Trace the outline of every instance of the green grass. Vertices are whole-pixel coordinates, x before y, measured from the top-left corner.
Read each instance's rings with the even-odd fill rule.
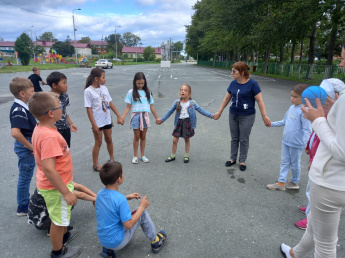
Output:
[[[30,64],[26,66],[21,65],[15,66],[0,66],[0,73],[8,73],[25,72],[32,71],[33,66],[37,66],[38,67],[42,70],[55,70],[72,68],[76,68],[76,64],[63,64],[65,63],[59,64],[50,64],[52,63],[41,64],[30,61]],[[124,62],[124,65],[154,64],[158,64],[160,63],[150,62]],[[89,63],[90,66],[95,67],[95,60],[90,60]],[[122,66],[121,62],[113,62],[114,67],[115,66]]]

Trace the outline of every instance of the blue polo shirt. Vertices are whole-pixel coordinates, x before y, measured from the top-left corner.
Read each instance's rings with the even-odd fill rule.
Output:
[[[231,82],[227,90],[230,95],[231,93],[230,109],[230,113],[234,115],[238,115],[242,116],[255,114],[255,96],[262,91],[261,90],[257,82],[253,79],[249,79],[249,81],[244,84],[239,83],[235,80]]]
[[[24,137],[32,137],[33,131],[36,125],[36,120],[33,115],[29,112],[29,109],[27,105],[22,101],[18,99],[15,99],[13,104],[10,110],[10,118],[11,128],[20,128],[21,132],[22,133]]]

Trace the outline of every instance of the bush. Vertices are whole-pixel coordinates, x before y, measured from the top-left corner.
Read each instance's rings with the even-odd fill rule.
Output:
[[[144,58],[140,57],[138,57],[137,60],[137,62],[144,62]]]
[[[157,58],[156,57],[155,62],[161,62],[161,58]]]

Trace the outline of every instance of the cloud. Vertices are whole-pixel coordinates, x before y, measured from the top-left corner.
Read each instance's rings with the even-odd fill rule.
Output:
[[[140,2],[141,4],[154,5],[153,7],[139,7],[136,5],[136,10],[122,14],[112,12],[112,10],[118,10],[118,4],[123,3],[122,1],[113,0],[112,3],[117,2],[116,7],[111,8],[109,0],[109,8],[105,10],[95,8],[94,12],[90,15],[86,15],[79,11],[75,12],[75,19],[77,39],[88,36],[93,40],[100,40],[106,36],[114,33],[115,25],[122,27],[115,29],[119,35],[128,32],[139,34],[142,40],[143,46],[158,46],[164,41],[171,39],[175,42],[185,40],[185,25],[190,24],[193,11],[191,7],[195,4],[197,0],[177,0],[171,3],[171,0],[136,0],[136,3]],[[41,13],[43,9],[46,16],[31,13],[18,8],[7,5],[0,4],[0,9],[1,17],[0,22],[1,32],[0,36],[6,40],[15,40],[23,32],[30,34],[28,31],[31,25],[35,27],[32,28],[34,39],[36,33],[37,37],[48,31],[53,32],[54,36],[61,40],[65,40],[68,34],[72,40],[73,38],[72,9],[70,5],[77,4],[97,4],[97,2],[82,0],[69,0],[67,5],[65,0],[57,0],[53,1],[43,0],[42,1],[32,0],[29,5],[32,10],[35,5],[41,6],[40,10],[34,9]],[[27,1],[19,0],[18,4],[27,5]],[[86,6],[80,6],[84,11]],[[63,17],[65,18],[57,18],[53,16]]]

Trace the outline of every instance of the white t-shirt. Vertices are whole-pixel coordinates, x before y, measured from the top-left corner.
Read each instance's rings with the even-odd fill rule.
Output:
[[[112,100],[112,99],[106,86],[101,85],[100,88],[94,88],[90,86],[84,90],[84,107],[91,107],[92,112],[95,122],[98,127],[103,127],[103,126],[111,124],[111,120],[110,109],[109,105]]]
[[[189,101],[185,103],[181,102],[180,101],[180,105],[181,111],[180,109],[180,114],[179,118],[182,119],[189,118],[188,108],[189,104]]]

